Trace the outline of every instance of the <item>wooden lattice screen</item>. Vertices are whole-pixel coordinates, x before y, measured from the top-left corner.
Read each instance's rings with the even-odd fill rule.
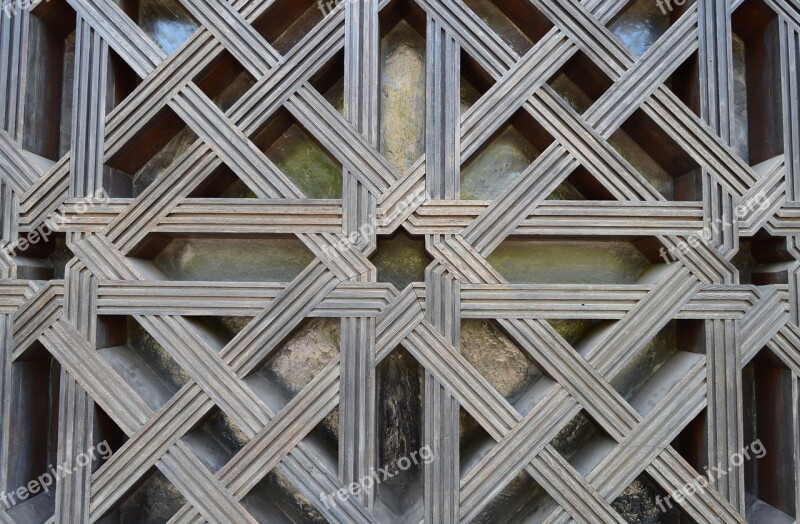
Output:
[[[794,0],[409,0],[10,0],[0,11],[0,215],[3,245],[0,309],[0,522],[794,522],[800,502],[800,264],[800,5]],[[75,469],[49,487],[41,485],[51,465]],[[737,463],[733,457],[758,441],[766,453]],[[80,454],[102,443],[114,453],[82,462]],[[705,490],[681,489],[719,466]],[[415,464],[397,470],[412,452]]]

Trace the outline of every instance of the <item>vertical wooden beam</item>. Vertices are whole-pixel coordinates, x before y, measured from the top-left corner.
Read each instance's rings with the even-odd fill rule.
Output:
[[[707,387],[709,400],[707,407],[707,460],[709,465],[728,464],[730,455],[741,451],[743,444],[743,406],[741,376],[741,363],[738,332],[740,322],[732,320],[708,320],[706,324]],[[732,7],[728,0],[710,0],[698,3],[699,43],[700,110],[702,119],[728,144],[732,142],[734,119],[733,64],[731,16]],[[737,217],[735,212],[736,200],[721,185],[709,171],[703,169],[703,198],[706,224],[711,234],[709,243],[729,258],[739,250]],[[744,467],[735,467],[729,474],[713,481],[715,488],[741,513],[745,509],[744,486]]]
[[[426,184],[428,198],[453,200],[460,198],[460,162],[461,158],[460,129],[460,46],[452,37],[447,34],[441,24],[429,17],[427,31],[427,59],[426,82],[427,86],[426,113]]]
[[[734,90],[731,15],[731,4],[726,0],[710,0],[698,4],[699,42],[699,93],[701,117],[727,144],[731,144],[733,134],[734,116]],[[738,235],[736,229],[735,203],[732,195],[724,190],[721,186],[707,170],[703,170],[703,198],[707,221],[716,226],[710,228],[712,236],[711,241],[723,253],[733,256],[738,248]]]
[[[107,45],[100,36],[83,17],[77,16],[74,87],[74,103],[72,117],[72,142],[70,162],[70,174],[69,197],[83,197],[94,196],[103,186],[103,161],[109,54]]]
[[[434,460],[426,464],[424,475],[424,490],[425,522],[454,523],[459,521],[460,480],[459,457],[459,423],[460,405],[431,373],[425,372],[424,414],[424,443],[431,450]],[[454,347],[460,348],[460,284],[444,267],[428,268],[426,276],[426,317],[445,337]]]
[[[76,472],[59,479],[56,485],[56,497],[55,522],[88,522],[90,515],[90,483],[92,471],[92,463],[82,466],[73,463],[77,457],[94,446],[94,402],[85,391],[66,370],[62,369],[59,409],[59,425],[57,454],[59,463],[71,463]],[[95,277],[76,259],[67,267],[65,283],[64,312],[67,319],[92,345],[96,346],[96,305],[97,289]]]
[[[345,62],[344,111],[345,117],[376,149],[379,141],[379,62],[380,58],[378,6],[378,0],[367,0],[358,2],[345,2]],[[357,179],[349,166],[344,166],[343,193],[343,225],[345,234],[358,234],[359,248],[367,252],[375,248],[375,227],[374,220],[377,204],[375,199]]]
[[[739,322],[732,320],[707,320],[706,324],[707,372],[708,401],[707,406],[708,438],[708,466],[715,466],[719,464],[730,464],[730,456],[743,450],[743,406],[740,345]],[[744,466],[730,466],[731,472],[713,481],[714,486],[727,501],[738,511],[743,514],[745,510],[744,477]]]
[[[342,319],[341,354],[341,367],[339,476],[345,486],[371,475],[376,468],[377,456],[376,427],[377,429],[375,360],[376,354],[375,318],[348,317]],[[379,25],[377,0],[345,2],[345,84],[344,103],[345,117],[372,145],[377,147],[379,136]],[[356,241],[351,247],[366,254],[372,252],[376,245],[376,199],[356,177],[349,165],[345,165],[343,175],[343,233]],[[361,490],[357,498],[371,510],[374,504],[375,487]],[[369,280],[368,275],[362,275],[362,280]]]
[[[0,320],[0,449],[0,492],[4,493],[15,488],[8,486],[10,442],[11,429],[10,425],[12,405],[12,374],[11,370],[13,347],[13,315],[1,315]],[[0,503],[0,513],[4,510],[4,506]]]
[[[340,399],[340,438],[339,461],[340,477],[344,486],[370,476],[375,469],[377,454],[376,430],[377,426],[375,359],[376,354],[375,337],[375,318],[343,318],[342,323],[341,343],[342,361],[342,377]],[[356,497],[371,510],[374,503],[375,486],[365,487]]]
[[[24,97],[28,65],[28,38],[30,27],[30,14],[26,12],[13,14],[9,16],[4,12],[0,11],[0,128],[4,129],[17,142],[22,142],[22,127],[24,103]]]
[[[460,198],[460,46],[438,21],[429,16],[427,25],[426,116],[426,188],[428,200],[454,200]],[[459,404],[430,372],[425,372],[424,441],[436,458],[425,466],[424,479],[425,522],[456,523],[459,519],[460,481],[459,458]],[[426,270],[426,317],[454,347],[460,348],[460,283],[443,266],[437,266]]]
[[[786,186],[786,200],[792,202],[800,201],[800,99],[800,70],[800,34],[788,20],[781,18],[779,25],[783,111],[783,130]],[[800,376],[792,372],[792,410],[793,416],[792,425],[795,486],[795,512],[800,511],[800,463],[797,459],[800,455]],[[793,323],[800,324],[800,263],[789,271],[790,297],[790,318]],[[800,237],[794,236],[788,239],[789,252],[800,262]]]

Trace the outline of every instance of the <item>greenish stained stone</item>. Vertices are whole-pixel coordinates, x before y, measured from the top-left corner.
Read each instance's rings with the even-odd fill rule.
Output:
[[[611,504],[612,508],[629,524],[677,524],[682,522],[680,514],[675,508],[673,502],[673,508],[665,513],[659,508],[656,498],[659,494],[658,488],[648,478],[641,476],[628,486]],[[664,509],[669,509],[664,502]]]
[[[592,106],[592,99],[582,91],[567,75],[562,73],[553,80],[550,85],[578,114],[582,114]]]
[[[267,364],[263,370],[275,379],[294,396],[313,380],[339,353],[341,331],[339,319],[323,319],[310,320],[284,344],[276,351],[275,355]]]
[[[323,96],[331,105],[338,112],[344,116],[344,80],[343,78],[337,82],[326,91]]]
[[[185,385],[190,379],[189,375],[181,368],[160,344],[137,322],[129,317],[127,329],[130,347],[140,356],[142,360],[150,365],[153,370],[165,384],[169,386],[171,390],[176,391]]]
[[[539,153],[514,127],[509,126],[482,151],[462,169],[461,180],[461,198],[465,200],[494,200],[535,161]],[[583,195],[568,182],[564,182],[549,196],[547,200],[584,200]]]
[[[314,260],[314,256],[299,239],[293,238],[241,239],[177,238],[171,241],[154,259],[156,266],[171,280],[202,281],[265,282],[290,282],[306,267]]]
[[[487,259],[506,279],[513,283],[623,284],[635,282],[649,266],[649,262],[633,244],[627,242],[586,240],[543,240],[511,239],[501,244]]]
[[[378,281],[392,283],[400,291],[413,282],[425,282],[425,270],[432,261],[431,257],[426,253],[424,241],[413,238],[401,231],[393,237],[388,239],[379,238],[377,254],[373,256],[372,261],[378,271]]]
[[[494,322],[486,320],[471,319],[461,321],[461,351],[466,360],[470,362],[482,376],[488,380],[502,396],[512,403],[537,379],[542,375],[538,369],[499,328]]]
[[[168,167],[180,157],[198,138],[196,134],[188,127],[184,127],[160,150],[140,168],[134,177],[133,184],[134,196],[138,196],[153,182],[169,173]]]
[[[462,170],[461,181],[461,198],[468,200],[489,200],[497,198],[524,170],[528,168],[539,153],[514,127],[508,127],[482,151]]]
[[[169,55],[179,48],[194,32],[199,26],[196,20],[177,3],[173,0],[140,0],[139,7],[139,24],[143,31],[153,39],[157,45],[163,49]]]
[[[674,181],[671,175],[655,160],[629,135],[620,128],[608,140],[609,144],[646,180],[662,194],[668,199],[672,199],[674,194]]]
[[[172,485],[159,470],[154,470],[147,480],[118,505],[118,523],[123,524],[157,524],[169,521],[187,502],[179,490]]]
[[[312,381],[340,352],[341,324],[340,319],[316,318],[308,320],[275,351],[273,356],[258,372],[277,387],[284,403],[287,403]],[[339,438],[339,420],[338,409],[334,409],[322,421],[318,427],[323,437],[334,442]],[[231,317],[222,320],[232,337],[239,333],[252,319]]]
[[[333,161],[323,148],[310,138],[298,126],[294,125],[288,129],[286,133],[273,143],[267,151],[267,155],[307,198],[322,199],[340,199],[342,195],[342,168]]]
[[[581,319],[579,320],[557,319],[547,321],[569,344],[573,346],[585,336],[593,326],[597,324],[596,320]]]
[[[672,321],[656,335],[647,344],[625,368],[612,380],[612,384],[623,397],[627,399],[633,398],[650,377],[657,372],[664,363],[678,351],[677,332],[677,321]]]
[[[567,461],[571,460],[580,449],[593,437],[597,434],[598,430],[591,420],[581,411],[577,416],[572,419],[558,434],[550,443]]]
[[[381,45],[382,74],[381,79],[382,88],[381,105],[381,135],[380,150],[391,166],[401,173],[405,173],[425,152],[426,94],[425,61],[426,45],[424,40],[406,21],[402,21],[383,38]]]
[[[481,93],[467,80],[462,75],[460,86],[460,114],[463,116],[466,111],[480,99]]]

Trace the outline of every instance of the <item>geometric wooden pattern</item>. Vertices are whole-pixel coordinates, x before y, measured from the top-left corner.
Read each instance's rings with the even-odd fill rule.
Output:
[[[115,440],[113,456],[59,479],[55,491],[31,496],[0,511],[1,522],[306,522],[517,522],[623,522],[680,518],[692,522],[791,522],[800,507],[800,108],[800,4],[795,0],[662,2],[669,22],[658,38],[639,52],[612,29],[633,3],[622,0],[368,0],[321,3],[269,0],[179,0],[197,26],[182,42],[166,47],[136,22],[136,2],[48,0],[0,18],[0,229],[6,247],[62,216],[60,253],[2,255],[0,395],[0,490],[8,493],[103,440]],[[421,439],[436,458],[423,466],[420,496],[395,506],[375,486],[331,503],[323,499],[384,467],[378,448],[384,429],[378,371],[398,347],[423,369]],[[300,240],[312,260],[289,282],[239,282],[167,278],[146,262],[170,238],[266,238],[273,234]],[[555,239],[633,242],[650,268],[626,282],[519,282],[492,258],[505,242]],[[387,157],[382,115],[381,38],[402,17],[425,39],[424,154],[402,169]],[[308,318],[341,318],[339,352],[282,406],[271,405],[250,380]],[[257,136],[278,116],[295,122],[342,167],[342,198],[313,198],[267,156]],[[462,348],[462,325],[470,319],[491,320],[543,375],[521,403],[509,399]],[[516,118],[524,134],[547,137],[539,155],[495,196],[481,200],[462,199],[462,171]],[[121,375],[104,352],[126,321],[141,328],[185,380],[157,402],[141,393],[145,375]],[[422,236],[431,262],[423,280],[399,289],[380,280],[372,258],[381,237],[401,232]],[[666,516],[626,505],[633,485],[644,479],[662,498],[759,438],[768,455],[712,480],[709,489],[674,500]],[[217,413],[236,429],[241,445],[213,467],[192,435]],[[614,142],[624,128],[651,157],[691,165],[663,187]],[[175,135],[174,126],[187,128],[184,147],[138,190],[124,174],[135,172]],[[179,501],[175,512],[144,504],[135,519],[119,508],[134,493],[169,485]],[[338,457],[324,457],[309,436],[332,413],[338,413]],[[321,92],[320,76],[337,59],[344,66],[341,114]],[[221,341],[203,330],[205,317],[246,317],[237,335]],[[274,504],[254,490],[274,473],[297,498]],[[676,325],[679,349],[653,365],[652,339]],[[253,198],[246,200],[213,193],[219,173],[230,173]],[[566,70],[583,90],[586,103],[571,101],[551,79]],[[563,319],[592,322],[597,328],[577,342],[555,327]],[[479,453],[463,445],[465,419],[473,419],[486,438]],[[237,99],[223,104],[217,95],[239,74],[252,80]],[[473,104],[461,107],[463,78],[472,73],[480,92]],[[591,199],[547,199],[567,181]],[[595,435],[577,444],[568,438],[584,420]],[[280,36],[293,23],[308,24],[300,39]],[[749,103],[749,121],[740,119],[741,96]],[[746,271],[740,259],[745,250],[756,263]],[[52,57],[70,55],[72,71]],[[63,274],[47,269],[61,256]],[[526,45],[508,36],[513,25]]]

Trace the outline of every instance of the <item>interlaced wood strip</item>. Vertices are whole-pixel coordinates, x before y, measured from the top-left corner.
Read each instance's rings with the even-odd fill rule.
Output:
[[[0,210],[2,241],[0,300],[0,493],[14,492],[25,457],[69,463],[97,442],[100,409],[125,440],[104,463],[77,465],[75,473],[58,479],[53,491],[0,508],[0,522],[98,522],[157,470],[182,495],[182,506],[169,522],[258,522],[251,494],[269,475],[278,474],[315,515],[330,522],[459,522],[533,519],[544,522],[625,522],[617,500],[639,477],[649,478],[661,493],[672,494],[699,476],[703,466],[725,466],[752,436],[751,385],[761,366],[780,369],[789,419],[763,467],[793,490],[789,501],[748,479],[745,466],[736,465],[706,488],[671,500],[682,514],[695,522],[791,521],[800,509],[798,390],[800,383],[800,108],[800,7],[795,0],[700,0],[670,14],[671,26],[638,56],[609,28],[630,4],[623,0],[518,0],[509,22],[525,26],[524,10],[537,9],[549,27],[523,54],[463,0],[414,0],[402,8],[421,15],[425,41],[424,153],[403,169],[389,161],[381,142],[381,25],[397,1],[349,0],[323,8],[313,29],[288,47],[262,35],[263,22],[289,6],[273,0],[178,0],[199,26],[175,52],[167,52],[114,0],[49,0],[0,18]],[[314,259],[289,282],[213,282],[160,280],[138,260],[144,245],[163,235],[231,237],[277,235],[296,237]],[[382,467],[379,455],[380,412],[378,370],[400,346],[422,367],[421,441],[435,456],[422,467],[422,495],[401,515],[388,508],[377,485],[330,500]],[[504,242],[520,239],[632,239],[648,250],[651,268],[633,284],[518,283],[503,273],[493,257]],[[771,141],[747,159],[737,146],[736,11],[772,13],[775,39],[765,77],[775,111],[750,124],[751,143]],[[258,394],[251,379],[308,318],[340,318],[339,352],[288,401],[275,407]],[[134,320],[179,368],[186,381],[158,405],[123,378],[102,355],[101,323],[123,315]],[[462,200],[462,171],[517,114],[529,119],[553,140],[494,200]],[[293,119],[342,169],[342,197],[313,199],[265,153],[256,136],[277,117]],[[469,319],[492,320],[543,376],[528,407],[507,399],[464,350],[462,324]],[[142,191],[100,199],[120,174],[112,165],[168,112],[189,129],[184,150]],[[68,87],[72,111],[55,146],[36,134],[45,123],[34,106],[49,107],[34,72],[48,39],[68,36],[44,27],[44,21],[60,27],[65,13],[75,17],[74,64]],[[667,193],[615,146],[615,135],[636,115],[644,117],[698,168]],[[32,392],[25,370],[44,355],[51,355],[57,369],[54,453],[31,450],[14,428]],[[378,237],[403,231],[423,236],[431,261],[424,280],[401,289],[378,281]],[[190,434],[217,411],[232,422],[246,442],[219,467],[211,468],[189,443]],[[61,278],[40,278],[40,265],[14,252],[21,235],[49,230],[56,219],[70,259]],[[581,110],[564,99],[550,80],[579,56],[608,79],[608,86]],[[648,358],[653,339],[673,321],[687,327],[676,353],[657,366],[636,395],[623,392],[627,372]],[[201,80],[204,72],[227,57],[255,80],[232,105],[221,107]],[[561,436],[583,416],[603,440],[600,454],[583,462],[563,450]],[[345,68],[341,114],[317,88],[318,77],[341,52]],[[338,412],[338,456],[331,462],[308,438],[333,412]],[[485,450],[466,468],[460,441],[466,415],[489,437]],[[256,198],[212,198],[199,192],[227,170]],[[463,59],[485,72],[487,88],[474,104],[462,109]],[[226,342],[209,337],[197,321],[205,317],[245,317],[244,328]],[[602,199],[547,200],[578,172]],[[536,484],[541,502],[498,508],[520,477]],[[550,322],[563,319],[600,322],[590,337],[570,342]],[[684,63],[694,65],[695,97],[678,96]],[[737,257],[746,247],[761,264],[749,282]],[[105,95],[119,88],[127,69],[137,87],[120,101]],[[700,440],[690,452],[677,443],[700,427]],[[302,520],[289,510],[280,519]],[[711,223],[708,239],[697,241]]]

